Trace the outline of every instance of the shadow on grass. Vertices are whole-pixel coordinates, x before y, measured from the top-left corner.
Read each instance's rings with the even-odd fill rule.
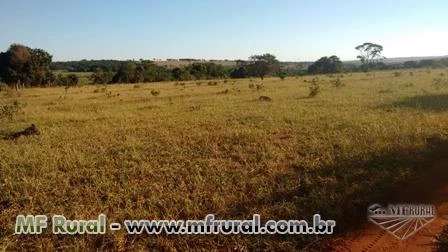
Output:
[[[445,225],[443,232],[437,236],[436,241],[436,251],[444,252],[442,251],[448,251],[448,224],[446,227]]]
[[[448,94],[438,94],[436,95],[422,95],[411,97],[406,98],[400,101],[394,102],[391,106],[397,107],[401,107],[419,109],[439,112],[448,111]]]
[[[322,218],[336,220],[336,226],[335,233],[340,235],[351,230],[356,230],[366,222],[368,206],[375,203],[386,205],[392,203],[408,203],[423,204],[428,203],[427,193],[433,192],[435,188],[446,183],[447,170],[437,173],[434,164],[448,153],[448,141],[438,137],[428,137],[424,148],[406,149],[398,149],[381,153],[372,154],[370,158],[363,158],[347,160],[340,160],[332,166],[324,166],[317,169],[312,169],[305,167],[293,166],[290,173],[275,177],[272,182],[271,193],[264,197],[258,197],[242,203],[234,208],[232,214],[239,216],[249,216],[257,211],[255,209],[271,209],[266,216],[261,216],[265,220],[270,219],[279,220],[302,219],[311,221],[313,214],[317,213],[321,214]],[[309,235],[293,236],[284,236],[276,235],[268,239],[294,242],[297,249],[317,247],[313,249],[321,250],[323,245],[319,240],[333,237],[335,236],[319,237]],[[403,196],[403,189],[408,193]]]

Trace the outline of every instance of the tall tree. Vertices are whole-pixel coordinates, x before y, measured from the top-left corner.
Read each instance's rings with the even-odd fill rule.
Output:
[[[32,49],[28,48],[29,51],[31,56],[30,66],[31,76],[31,83],[36,85],[40,85],[44,84],[48,81],[48,77],[50,72],[50,66],[52,61],[52,57],[49,53],[44,50],[36,48],[37,49]]]
[[[359,55],[357,57],[361,62],[364,68],[367,70],[373,65],[383,59],[385,58],[381,56],[381,54],[383,50],[383,46],[373,43],[367,42],[363,44],[356,46],[355,49],[359,51]]]
[[[260,77],[262,79],[268,74],[273,72],[277,72],[280,68],[279,66],[279,62],[274,55],[267,53],[266,54],[260,55],[254,55],[250,57],[249,58],[249,62],[250,62],[248,66],[249,73],[254,76]]]
[[[0,76],[4,82],[10,85],[15,85],[16,89],[20,84],[29,85],[41,85],[46,83],[52,76],[49,68],[53,57],[47,52],[41,49],[32,49],[23,45],[17,44],[12,44],[6,53],[0,53]]]

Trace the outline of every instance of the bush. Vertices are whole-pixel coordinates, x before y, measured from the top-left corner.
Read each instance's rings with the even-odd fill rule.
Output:
[[[440,89],[440,88],[448,86],[448,81],[447,79],[437,78],[435,79],[433,79],[433,83],[432,84],[436,89]]]
[[[309,97],[314,97],[318,95],[321,91],[321,87],[318,85],[313,85],[309,87],[310,93],[309,92]]]
[[[271,102],[272,100],[273,99],[267,96],[260,96],[259,99],[259,101],[264,101]]]
[[[19,102],[15,101],[11,104],[8,104],[0,106],[0,120],[6,120],[4,119],[11,120],[20,112],[21,108]]]
[[[345,86],[345,82],[344,84],[339,77],[338,78],[332,81],[333,86],[337,88],[340,88]]]
[[[0,83],[0,92],[3,91],[9,90],[7,89],[10,87],[7,87],[9,86],[4,83]]]
[[[160,93],[160,91],[158,90],[153,90],[155,89],[151,90],[151,94],[154,96],[158,96]]]
[[[321,87],[319,86],[317,78],[316,78],[311,81],[311,83],[312,83],[310,87],[309,88],[310,91],[309,96],[310,98],[313,97],[317,96],[321,91]]]
[[[225,90],[219,92],[216,94],[228,94],[230,92],[229,89],[225,89]]]
[[[66,78],[67,78],[67,84],[70,86],[74,86],[78,84],[79,83],[79,79],[77,75],[73,74],[68,74]]]
[[[282,81],[285,80],[286,76],[286,73],[282,72],[277,74],[279,75],[278,76]]]

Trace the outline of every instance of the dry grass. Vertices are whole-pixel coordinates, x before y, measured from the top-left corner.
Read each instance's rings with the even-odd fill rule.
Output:
[[[248,88],[250,80],[239,80],[235,83],[219,82],[216,86],[198,85],[193,81],[181,86],[170,83],[142,84],[137,89],[132,85],[109,85],[106,90],[119,96],[106,96],[91,85],[70,89],[65,99],[63,88],[35,88],[0,94],[2,105],[17,101],[24,105],[22,113],[1,124],[0,135],[20,131],[34,122],[42,133],[37,136],[21,137],[16,140],[0,140],[0,247],[9,250],[38,248],[42,250],[57,249],[81,250],[94,248],[120,250],[173,249],[184,250],[234,248],[241,249],[292,250],[300,248],[325,236],[144,236],[128,236],[121,232],[109,232],[105,235],[54,236],[48,233],[37,236],[13,236],[15,217],[19,214],[60,214],[73,219],[91,219],[104,212],[110,221],[121,222],[126,219],[201,219],[210,212],[220,219],[245,219],[258,212],[265,219],[307,219],[314,213],[321,213],[325,219],[336,219],[338,233],[353,226],[359,218],[365,218],[365,207],[417,172],[430,151],[426,142],[427,137],[436,134],[443,138],[448,132],[448,87],[433,87],[432,82],[443,70],[432,70],[430,74],[423,70],[396,77],[390,72],[349,74],[344,77],[344,87],[334,88],[330,77],[319,76],[319,84],[324,90],[316,97],[308,99],[310,76],[280,81],[276,78],[263,80],[263,89]],[[260,95],[271,97],[273,102],[258,102]],[[236,88],[240,91],[218,94],[223,90]],[[151,90],[161,91],[157,97],[151,96]]]

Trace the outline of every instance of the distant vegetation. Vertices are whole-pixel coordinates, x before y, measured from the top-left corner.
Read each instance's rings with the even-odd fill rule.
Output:
[[[342,62],[340,60],[337,56],[334,55],[330,57],[323,57],[311,65],[308,69],[308,73],[313,74],[318,74],[337,73],[342,72],[343,68]]]
[[[337,56],[323,57],[313,63],[279,62],[274,55],[268,53],[260,55],[252,55],[247,61],[238,60],[233,64],[221,64],[216,61],[207,61],[196,59],[170,59],[169,62],[179,62],[184,64],[161,65],[157,62],[141,59],[137,61],[133,60],[122,61],[116,60],[88,60],[61,62],[52,62],[52,55],[42,49],[34,49],[18,44],[11,45],[7,51],[0,54],[0,81],[11,87],[52,86],[73,86],[79,83],[86,84],[133,83],[168,81],[183,81],[213,79],[242,78],[249,78],[254,77],[263,79],[267,76],[276,76],[283,80],[288,76],[300,76],[308,74],[329,74],[345,72],[352,72],[409,68],[434,68],[448,66],[448,58],[438,59],[426,59],[418,61],[406,61],[401,63],[389,64],[384,63],[382,54],[383,46],[368,42],[354,48],[359,51],[359,63],[343,63]]]

